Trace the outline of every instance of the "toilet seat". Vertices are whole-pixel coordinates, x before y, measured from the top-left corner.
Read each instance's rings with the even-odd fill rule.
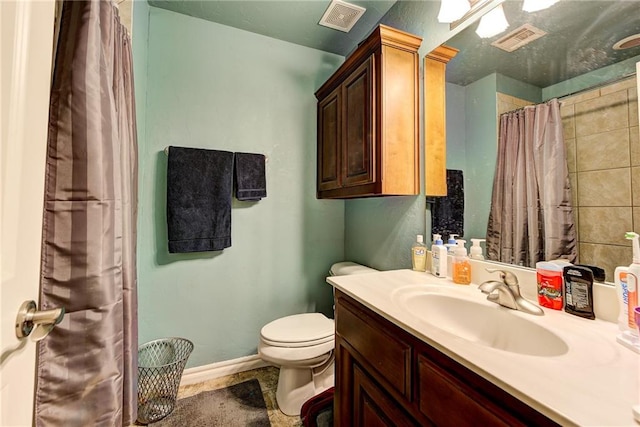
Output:
[[[331,341],[321,344],[304,347],[289,347],[273,346],[265,343],[261,340],[258,346],[258,353],[263,359],[279,365],[290,366],[310,366],[314,364],[320,363],[328,358],[335,346],[333,339]]]
[[[305,313],[285,317],[272,321],[263,327],[261,331],[261,342],[267,345],[276,347],[295,348],[306,348],[328,343],[333,343],[334,339],[335,327],[333,319],[330,319],[320,313]]]

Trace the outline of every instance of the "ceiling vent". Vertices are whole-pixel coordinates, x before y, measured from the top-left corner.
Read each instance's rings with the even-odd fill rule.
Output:
[[[507,52],[512,52],[529,43],[547,34],[546,32],[529,24],[525,24],[490,44]]]
[[[320,25],[345,32],[349,32],[358,20],[364,13],[366,9],[362,7],[339,0],[333,0],[327,9],[319,23]]]

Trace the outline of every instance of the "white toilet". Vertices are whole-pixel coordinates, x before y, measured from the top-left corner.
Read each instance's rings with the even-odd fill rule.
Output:
[[[280,367],[279,377],[276,394],[277,403],[281,411],[287,415],[296,416],[300,414],[302,404],[314,395],[318,394],[334,385],[334,362],[335,332],[334,321],[319,313],[303,313],[289,316],[274,320],[263,327],[261,331],[258,352],[262,359]],[[376,272],[377,270],[350,262],[335,263],[329,272],[333,276]]]

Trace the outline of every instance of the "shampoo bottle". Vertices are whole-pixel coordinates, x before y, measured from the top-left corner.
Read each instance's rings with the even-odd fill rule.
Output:
[[[411,249],[412,257],[412,269],[415,271],[419,271],[424,272],[426,268],[426,247],[423,241],[423,235],[417,235],[417,238]]]
[[[486,240],[484,239],[471,239],[472,245],[469,252],[469,257],[472,259],[480,260],[484,260],[485,259],[482,251],[482,247],[480,246],[480,242],[484,242]]]
[[[457,245],[454,253],[452,280],[457,284],[469,285],[471,282],[471,267],[465,246],[466,240],[457,240]]]
[[[434,276],[442,278],[446,277],[447,271],[447,251],[439,234],[434,234],[433,238],[434,243],[432,246],[432,260],[431,271]]]

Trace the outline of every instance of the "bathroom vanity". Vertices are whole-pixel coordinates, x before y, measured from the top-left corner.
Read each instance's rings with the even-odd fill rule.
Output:
[[[639,400],[639,355],[616,343],[617,325],[607,321],[582,319],[563,312],[544,309],[545,316],[536,316],[507,309],[487,300],[475,285],[461,286],[425,273],[400,270],[377,273],[327,278],[336,290],[336,377],[335,424],[346,426],[411,425],[634,425],[631,407]]]

